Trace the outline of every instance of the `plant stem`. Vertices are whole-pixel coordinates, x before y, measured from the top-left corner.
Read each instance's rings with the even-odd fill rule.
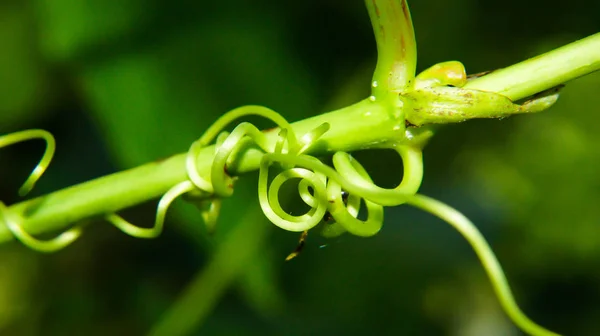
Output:
[[[470,88],[499,93],[508,97],[514,101],[525,98],[600,69],[600,32],[546,53],[527,60],[473,80],[466,84],[464,88]]]
[[[184,153],[160,162],[155,162],[77,185],[43,196],[12,205],[8,210],[13,218],[27,231],[33,234],[61,230],[84,219],[111,213],[158,198],[173,186],[187,179]],[[522,98],[600,69],[600,33],[565,46],[556,50],[474,80],[468,84],[469,88],[500,92],[514,100]],[[332,126],[311,150],[310,155],[326,155],[338,151],[351,151],[375,147],[383,142],[405,138],[403,120],[390,114],[385,102],[365,100],[353,105],[291,124],[296,134],[302,135],[326,122]],[[263,153],[254,147],[241,152],[233,158],[228,169],[235,174],[257,170]],[[197,159],[199,170],[203,176],[207,176],[213,161],[214,145],[202,150]],[[4,224],[0,225],[0,243],[14,239]],[[417,137],[429,132],[429,128],[413,128],[406,130]],[[272,144],[276,142],[278,131],[274,129],[266,132]]]
[[[10,206],[8,210],[13,218],[28,232],[34,234],[59,230],[84,219],[118,211],[159,197],[175,185],[188,179],[185,167],[186,154],[184,153],[169,158],[163,161],[146,164],[142,166],[93,180]],[[302,135],[326,122],[332,127],[311,149],[315,154],[326,154],[338,151],[350,151],[373,147],[382,142],[405,138],[404,127],[399,127],[400,120],[390,116],[385,106],[366,99],[358,103],[339,110],[297,122],[292,125],[296,134]],[[263,152],[256,148],[250,147],[232,158],[228,168],[229,173],[238,174],[258,169]],[[196,158],[199,172],[206,177],[212,164],[215,150],[214,145],[203,149]],[[5,225],[0,225],[0,243],[13,238]],[[277,128],[265,132],[271,143],[275,143],[278,135]],[[416,137],[426,129],[414,131]]]
[[[399,91],[406,87],[415,76],[416,66],[416,45],[413,27],[410,14],[406,0],[365,0],[367,8],[372,23],[377,46],[377,52],[378,56],[372,84],[373,96],[379,98],[387,94],[391,91]]]

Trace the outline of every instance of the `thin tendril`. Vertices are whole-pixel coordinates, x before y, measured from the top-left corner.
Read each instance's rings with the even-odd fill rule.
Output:
[[[396,206],[405,203],[407,196],[412,196],[418,191],[423,177],[423,162],[421,149],[410,146],[392,144],[387,147],[395,150],[401,157],[403,162],[404,174],[401,182],[396,188],[390,189],[382,188],[375,185],[367,178],[368,174],[362,169],[357,169],[356,160],[351,157],[348,153],[342,152],[335,153],[333,159],[334,166],[341,175],[361,190],[359,194],[365,198],[380,205],[389,206]],[[352,193],[352,191],[345,185],[341,185],[347,190]]]
[[[461,213],[449,206],[437,200],[418,194],[409,199],[407,203],[432,214],[452,225],[469,243],[479,258],[492,284],[494,290],[502,306],[507,314],[517,326],[529,334],[539,336],[557,336],[559,335],[546,329],[538,325],[528,318],[519,308],[510,289],[505,275],[495,255],[483,236],[472,222]]]
[[[393,189],[388,189],[382,188],[370,183],[356,171],[352,163],[354,159],[346,153],[339,152],[334,155],[334,165],[338,170],[328,166],[312,156],[302,155],[295,156],[276,153],[271,153],[265,154],[263,158],[265,164],[275,162],[282,164],[287,164],[319,172],[339,184],[345,190],[352,194],[356,194],[375,203],[386,206],[393,206],[405,203],[408,197],[414,195],[418,186],[419,181],[413,178],[422,172],[422,161],[420,161],[420,150],[415,151],[412,147],[406,152],[411,154],[404,163],[405,167],[405,177],[408,176],[407,182],[403,182],[397,187]],[[358,175],[361,179],[355,179]],[[415,169],[415,164],[418,165]]]
[[[235,120],[244,116],[255,115],[264,117],[272,121],[282,129],[291,129],[290,125],[282,116],[270,109],[262,106],[252,105],[237,108],[228,112],[221,117],[207,129],[200,139],[193,143],[188,153],[186,160],[186,168],[190,179],[198,188],[213,193],[213,187],[211,183],[202,177],[197,166],[197,157],[201,149],[209,145],[214,139],[218,137],[222,130],[229,124]],[[295,138],[289,136],[288,141],[289,146],[294,149],[297,146]],[[225,194],[229,193],[229,188],[220,188]],[[216,150],[218,149],[224,140],[217,142]]]
[[[42,252],[53,252],[63,248],[70,244],[80,236],[82,230],[78,227],[74,227],[49,240],[40,240],[27,233],[19,224],[20,218],[11,215],[6,205],[0,201],[0,223],[4,223],[12,234],[22,243],[32,249]],[[55,151],[55,142],[54,137],[48,132],[43,130],[33,129],[0,136],[0,148],[29,140],[40,139],[45,141],[46,147],[42,157],[29,176],[19,190],[19,196],[26,196],[32,189],[41,176],[46,170],[51,161]]]
[[[151,228],[141,228],[130,223],[117,214],[108,214],[104,217],[115,226],[125,233],[138,238],[156,238],[162,231],[167,209],[176,197],[196,191],[214,194],[207,209],[202,210],[202,215],[209,231],[213,231],[220,208],[220,197],[230,196],[233,192],[233,186],[235,179],[227,173],[227,161],[241,148],[244,141],[252,141],[265,152],[296,153],[307,150],[316,140],[329,129],[329,124],[323,124],[305,135],[298,141],[289,124],[282,116],[267,108],[260,106],[245,106],[233,110],[225,114],[220,118],[204,133],[202,137],[191,145],[186,158],[186,168],[189,180],[181,183],[169,190],[160,200],[157,210],[155,225]],[[235,127],[231,133],[223,132],[224,128],[234,120],[247,115],[256,115],[264,117],[272,121],[281,129],[278,140],[273,148],[265,135],[252,124],[244,122]],[[203,177],[197,166],[199,152],[216,139],[214,159],[209,172],[210,182]],[[278,187],[290,178],[283,175],[275,180],[269,191],[269,197],[276,209],[270,213],[281,215],[285,213],[276,201]],[[326,210],[326,205],[310,211],[314,219],[309,224],[303,223],[307,229],[319,223]],[[288,221],[297,223],[306,221],[306,216],[293,217],[286,214]],[[289,170],[297,174],[299,170]],[[200,202],[202,206],[206,202]]]
[[[341,186],[333,180],[328,184],[328,197],[331,204],[329,211],[335,221],[341,225],[344,229],[352,234],[365,237],[374,235],[379,232],[383,224],[384,211],[383,206],[365,199],[365,203],[368,211],[368,217],[365,222],[356,218],[358,214],[358,210],[360,206],[360,198],[358,198],[358,207],[354,207],[353,212],[349,211],[342,198]],[[363,179],[372,183],[372,181],[368,174],[358,162],[359,161],[353,160],[352,165]]]
[[[317,177],[315,173],[309,170],[301,168],[295,168],[283,171],[274,178],[267,192],[265,192],[268,176],[268,166],[262,164],[259,176],[259,201],[262,209],[266,217],[277,226],[286,230],[296,232],[300,232],[308,230],[320,223],[327,210],[326,191],[326,186],[321,179]],[[294,178],[300,178],[307,182],[313,190],[313,200],[305,203],[312,207],[306,214],[299,216],[293,216],[285,212],[278,201],[278,195],[280,187],[288,180]],[[303,199],[308,199],[308,193],[301,193]]]
[[[0,148],[6,147],[13,144],[30,140],[39,139],[44,140],[46,144],[46,147],[42,157],[19,190],[19,195],[22,197],[28,194],[33,188],[35,184],[48,167],[53,157],[56,147],[54,138],[51,133],[43,130],[36,129],[32,130],[27,130],[14,133],[8,135],[0,136]]]
[[[19,225],[17,220],[14,217],[10,216],[8,209],[4,203],[0,202],[0,223],[4,223],[13,235],[24,245],[34,250],[47,253],[54,252],[63,248],[75,241],[81,234],[83,230],[79,227],[74,227],[69,230],[64,232],[53,238],[48,240],[40,240],[30,235]]]
[[[167,210],[171,203],[178,197],[195,189],[194,186],[190,181],[185,181],[176,185],[167,191],[161,198],[157,207],[157,212],[154,226],[150,228],[141,228],[130,223],[118,215],[114,213],[106,215],[105,219],[123,232],[131,236],[138,238],[145,238],[149,239],[158,237],[162,233]]]

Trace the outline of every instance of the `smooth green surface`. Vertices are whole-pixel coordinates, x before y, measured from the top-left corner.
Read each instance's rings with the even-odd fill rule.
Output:
[[[399,91],[405,89],[411,82],[415,75],[417,59],[416,41],[410,12],[406,1],[365,1],[371,20],[376,41],[378,57],[372,83],[373,97],[387,96],[389,91]]]
[[[466,84],[464,88],[470,88],[499,93],[513,100],[519,100],[567,82],[600,69],[600,32],[546,53],[505,68],[494,71],[492,76],[484,76],[476,79]]]

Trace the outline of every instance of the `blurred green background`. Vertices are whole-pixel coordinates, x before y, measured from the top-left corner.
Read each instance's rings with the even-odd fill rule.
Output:
[[[276,229],[264,219],[256,199],[256,173],[242,177],[233,197],[226,200],[216,235],[208,237],[197,209],[178,200],[168,217],[164,234],[156,240],[139,240],[127,236],[105,222],[95,222],[75,244],[55,254],[43,255],[14,242],[0,246],[0,335],[143,335],[152,329],[163,334],[220,335],[365,335],[521,335],[501,310],[482,269],[467,243],[444,222],[405,206],[386,210],[386,223],[380,235],[368,239],[343,236],[328,242],[312,233],[301,256],[289,263],[283,260],[295,247],[298,235]],[[370,24],[363,1],[315,0],[289,2],[269,0],[219,2],[171,0],[1,0],[0,5],[0,134],[31,128],[46,128],[56,136],[59,148],[54,162],[33,192],[35,196],[184,151],[221,114],[242,104],[268,105],[292,121],[350,104],[367,96],[376,55]],[[519,304],[536,322],[565,335],[600,335],[600,129],[596,120],[600,112],[600,73],[569,83],[555,107],[542,114],[473,122],[443,127],[425,150],[426,172],[422,192],[453,205],[470,217],[488,238],[506,272]],[[419,71],[441,60],[461,60],[471,73],[503,67],[599,31],[600,1],[589,0],[553,5],[541,0],[519,1],[430,0],[410,2],[418,45]],[[19,201],[16,191],[43,151],[38,141],[0,150],[0,198],[9,205]],[[401,177],[401,160],[386,153],[357,153],[380,185],[392,186]],[[153,223],[155,202],[124,211],[124,217],[145,227]]]

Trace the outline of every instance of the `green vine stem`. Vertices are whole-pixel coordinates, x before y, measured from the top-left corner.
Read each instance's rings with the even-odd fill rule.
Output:
[[[379,97],[391,91],[398,91],[404,89],[414,77],[416,69],[416,61],[417,57],[416,44],[410,12],[406,0],[390,1],[367,0],[366,4],[371,20],[377,46],[377,64],[374,72],[372,84],[373,97]]]
[[[93,180],[10,206],[7,210],[25,231],[35,234],[60,230],[84,219],[111,213],[160,197],[173,186],[189,180],[186,168],[187,152],[159,161]],[[405,141],[415,144],[423,143],[431,134],[429,130],[422,128],[405,131],[399,120],[392,119],[388,114],[386,108],[366,98],[357,104],[332,112],[291,124],[292,130],[298,134],[305,134],[325,123],[332,126],[306,153],[322,155],[339,151],[351,151],[368,148],[407,136]],[[228,163],[227,169],[230,174],[237,175],[258,170],[264,152],[254,146],[250,146],[245,150],[237,153]],[[215,146],[211,145],[200,149],[194,159],[198,174],[208,177],[214,160]],[[263,132],[269,145],[274,146],[278,138],[278,129]],[[5,226],[0,226],[0,242],[12,240],[13,236]],[[252,110],[254,106],[247,106],[245,110]],[[351,138],[347,134],[354,134]]]
[[[480,258],[507,313],[520,328],[535,335],[557,335],[534,324],[518,309],[499,264],[488,245],[472,223],[455,210],[442,203],[417,194],[423,177],[422,149],[433,134],[429,124],[453,123],[475,118],[494,118],[521,113],[539,112],[551,106],[558,97],[558,85],[600,68],[600,33],[524,62],[473,80],[468,79],[463,65],[455,61],[438,63],[415,77],[416,49],[410,14],[405,0],[367,0],[366,4],[373,24],[379,55],[370,97],[348,107],[290,124],[276,112],[262,106],[245,106],[226,113],[209,128],[200,139],[194,142],[187,153],[94,180],[10,206],[0,203],[0,243],[16,238],[29,247],[45,252],[55,251],[73,242],[83,232],[79,222],[92,217],[103,218],[127,234],[140,238],[154,238],[161,233],[168,207],[175,198],[185,195],[203,207],[202,216],[210,227],[215,225],[221,198],[233,195],[235,181],[242,173],[259,170],[258,199],[264,214],[272,223],[288,231],[305,232],[323,223],[323,234],[331,237],[346,232],[361,236],[371,236],[379,231],[383,223],[383,207],[409,203],[444,219],[464,235]],[[347,152],[374,148],[392,149],[402,157],[405,172],[402,181],[396,188],[386,189],[374,185],[366,170]],[[47,167],[54,151],[54,138],[45,131],[31,130],[0,136],[0,147],[27,140],[42,139],[48,144],[45,154],[21,189],[22,196],[28,192]],[[115,212],[160,197],[155,224],[152,228],[139,228],[121,217]],[[299,180],[298,191],[301,198],[311,209],[305,214],[292,216],[281,208],[279,196],[279,188],[289,180]],[[247,115],[257,115],[272,121],[276,127],[262,132],[250,123],[239,123],[230,134],[223,129],[232,122]],[[66,230],[49,241],[38,240],[32,234]],[[324,164],[314,156],[333,154],[333,168]],[[358,218],[361,201],[365,203],[368,213],[366,221]],[[333,218],[333,224],[323,222],[327,213]],[[513,101],[531,97],[520,105]],[[342,196],[346,191],[350,196],[345,200]],[[275,170],[277,175],[268,177]]]
[[[567,82],[590,73],[600,70],[600,32],[580,40],[503,69],[496,70],[492,74],[475,79],[466,84],[464,88],[470,88],[499,93],[515,101],[535,94]]]

